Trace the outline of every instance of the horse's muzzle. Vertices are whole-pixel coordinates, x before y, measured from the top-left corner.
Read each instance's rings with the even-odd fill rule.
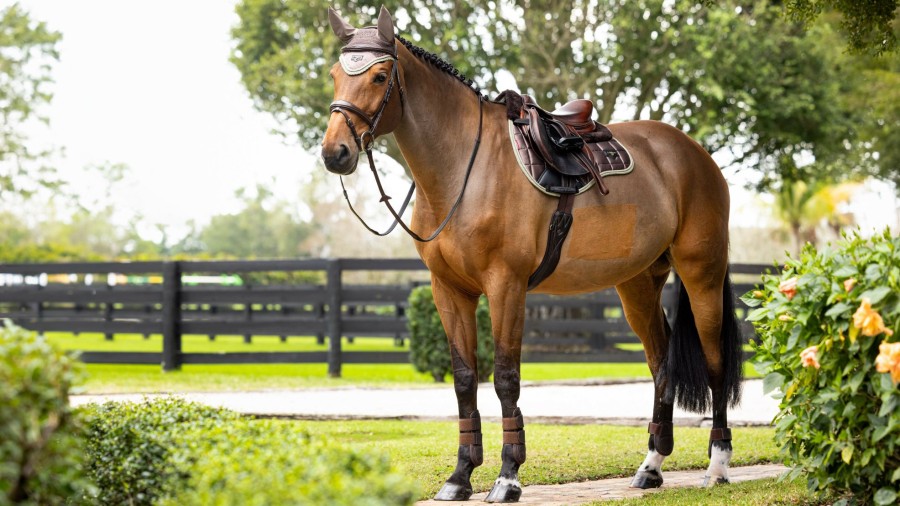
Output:
[[[358,159],[358,155],[347,145],[342,143],[335,146],[329,147],[323,146],[321,154],[324,164],[327,170],[333,173],[341,175],[348,175],[352,173],[356,170]]]

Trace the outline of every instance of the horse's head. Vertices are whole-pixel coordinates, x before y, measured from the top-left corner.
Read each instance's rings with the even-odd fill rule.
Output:
[[[356,29],[330,8],[329,19],[334,32],[344,44],[339,60],[329,71],[334,83],[334,100],[330,107],[331,115],[322,145],[322,156],[325,166],[330,172],[345,175],[355,171],[360,151],[370,149],[376,136],[391,132],[399,123],[403,113],[403,93],[394,37],[394,28],[390,13],[382,6],[376,26]]]

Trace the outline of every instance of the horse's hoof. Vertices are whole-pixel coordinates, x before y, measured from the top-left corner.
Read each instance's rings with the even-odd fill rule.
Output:
[[[654,470],[655,471],[641,471],[636,474],[633,479],[630,486],[631,488],[648,489],[661,487],[663,483],[663,479],[660,473]]]
[[[446,482],[436,495],[435,494],[434,500],[441,501],[465,501],[469,499],[473,492],[471,486],[467,486]]]
[[[713,477],[706,475],[703,480],[702,485],[704,487],[708,487],[723,484],[730,484],[729,478],[720,476],[718,477]]]
[[[498,478],[484,502],[493,503],[507,503],[518,502],[521,496],[522,492],[521,486],[517,479]]]

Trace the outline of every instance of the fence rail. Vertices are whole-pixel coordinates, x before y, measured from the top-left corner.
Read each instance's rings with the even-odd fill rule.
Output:
[[[9,318],[22,327],[41,332],[103,333],[111,340],[116,333],[163,334],[162,352],[82,352],[83,361],[97,363],[161,364],[165,370],[179,369],[182,364],[285,363],[327,363],[330,375],[339,376],[343,363],[407,363],[407,352],[358,352],[342,350],[342,337],[386,336],[401,340],[408,337],[405,312],[410,291],[417,283],[367,285],[344,283],[344,274],[355,271],[426,271],[420,259],[316,259],[312,260],[131,262],[103,263],[0,264],[0,318]],[[643,362],[643,352],[622,350],[617,345],[639,342],[625,323],[617,293],[611,289],[583,296],[562,297],[534,294],[527,296],[523,360],[535,362]],[[298,352],[267,352],[191,353],[182,351],[183,334],[218,335],[243,335],[248,342],[255,336],[268,335],[281,336],[314,335],[321,343],[328,339],[328,351]],[[192,274],[220,275],[305,272],[312,281],[298,284],[227,286],[192,286],[182,281]],[[732,265],[737,295],[750,289],[768,265]],[[117,276],[138,275],[161,282],[139,285],[119,283]],[[675,283],[668,283],[663,291],[663,305],[669,312],[675,300]]]

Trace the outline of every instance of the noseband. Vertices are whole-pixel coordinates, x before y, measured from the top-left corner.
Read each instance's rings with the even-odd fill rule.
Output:
[[[393,224],[383,232],[379,232],[369,226],[352,206],[341,176],[340,178],[343,194],[352,212],[368,231],[379,236],[387,236],[398,224],[415,240],[421,242],[429,242],[435,239],[443,230],[461,203],[480,144],[483,118],[483,97],[478,93],[479,107],[479,124],[476,138],[459,196],[445,218],[434,232],[428,238],[423,238],[410,229],[401,219],[415,191],[415,181],[413,181],[399,211],[396,211],[390,203],[391,197],[386,194],[375,166],[373,155],[376,128],[390,99],[394,85],[397,82],[401,104],[401,119],[405,109],[405,96],[399,77],[399,60],[396,55],[392,54],[393,63],[390,80],[380,105],[374,116],[370,116],[360,108],[348,101],[335,99],[330,105],[330,114],[339,113],[343,116],[359,150],[365,151],[371,171],[373,172],[378,190],[381,196],[380,202],[383,202],[394,218]],[[354,113],[368,125],[368,129],[359,135],[356,128],[347,111]]]

